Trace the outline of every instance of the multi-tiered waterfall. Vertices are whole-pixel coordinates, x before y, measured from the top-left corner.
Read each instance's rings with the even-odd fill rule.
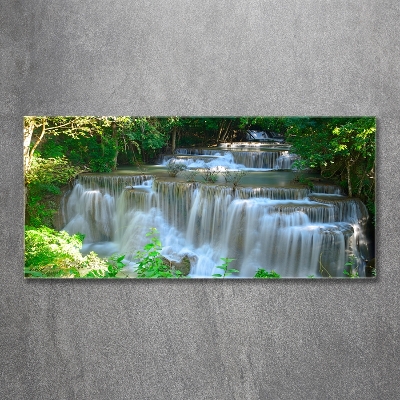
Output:
[[[162,156],[162,163],[165,164],[172,158],[192,168],[201,167],[205,157],[209,158],[207,164],[214,166],[226,167],[230,169],[265,170],[278,169],[291,169],[293,161],[297,159],[297,155],[290,154],[288,150],[274,151],[247,151],[241,150],[229,151],[217,149],[177,149],[174,155],[168,155]]]
[[[145,235],[152,228],[157,228],[163,246],[162,255],[174,261],[180,261],[185,255],[189,258],[191,265],[190,277],[210,277],[215,273],[221,273],[215,267],[222,264],[221,257],[236,259],[229,267],[239,269],[238,277],[248,278],[253,277],[257,269],[274,270],[284,277],[330,276],[343,277],[343,270],[347,261],[354,259],[360,276],[365,276],[365,259],[369,257],[365,232],[367,213],[365,206],[358,200],[345,197],[336,186],[318,185],[312,189],[304,187],[250,187],[232,187],[219,182],[215,184],[196,182],[185,182],[178,178],[166,179],[151,175],[134,175],[126,176],[85,174],[79,177],[64,206],[65,230],[71,233],[79,232],[85,234],[85,251],[93,250],[101,254],[117,252],[126,256],[127,263],[149,240]],[[181,150],[178,159],[189,167],[207,163],[211,167],[220,166],[224,168],[256,170],[280,169],[279,160],[288,159],[285,170],[295,157],[283,152],[233,152],[210,150]],[[134,271],[134,262],[127,265]]]

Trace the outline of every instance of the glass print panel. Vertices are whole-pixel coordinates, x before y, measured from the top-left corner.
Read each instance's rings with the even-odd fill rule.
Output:
[[[220,279],[340,278],[345,279],[374,278],[376,274],[374,250],[375,212],[375,144],[376,122],[374,117],[226,117],[32,116],[24,118],[24,162],[26,197],[24,274],[26,278],[164,278],[187,279],[201,278]]]

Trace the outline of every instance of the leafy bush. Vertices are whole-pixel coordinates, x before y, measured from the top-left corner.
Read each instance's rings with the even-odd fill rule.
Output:
[[[115,255],[110,257],[108,261],[107,269],[92,269],[83,276],[85,278],[112,278],[116,277],[119,272],[126,266],[122,261],[125,257],[124,255],[118,256],[120,255]],[[94,254],[93,252],[89,254]]]
[[[151,237],[151,242],[145,245],[143,251],[137,252],[136,257],[140,260],[137,269],[137,274],[138,278],[177,278],[182,277],[182,272],[171,268],[163,262],[160,252],[162,248],[161,243],[157,236],[158,232],[155,228],[152,228],[149,233],[146,234],[146,237]]]
[[[265,269],[259,268],[256,272],[255,276],[253,277],[258,278],[274,279],[281,278],[281,276],[273,270],[270,272],[266,271]]]
[[[97,277],[102,278],[115,277],[118,272],[124,267],[122,260],[124,256],[113,257],[108,261],[99,257],[93,252],[84,257],[80,252],[84,236],[80,234],[70,235],[64,231],[59,232],[44,226],[36,229],[32,227],[25,226],[25,265],[24,272],[26,277],[76,278],[80,277],[87,278]]]
[[[51,199],[46,197],[42,199],[41,195],[43,192],[40,187],[37,186],[29,192],[29,194],[26,206],[26,219],[29,224],[33,227],[39,227],[44,225],[48,226],[52,226],[54,214],[56,213],[56,202]]]
[[[25,180],[28,185],[37,182],[43,185],[56,184],[63,185],[71,181],[75,176],[81,172],[80,168],[72,165],[65,157],[50,158],[46,159],[38,157],[34,157],[30,168],[25,175]]]
[[[44,159],[39,157],[34,157],[30,169],[26,172],[25,179],[27,191],[26,204],[26,215],[28,224],[35,227],[40,227],[41,225],[52,226],[52,222],[53,216],[56,212],[57,204],[57,198],[62,192],[61,187],[72,181],[81,170],[79,167],[74,166],[64,157]]]
[[[105,158],[94,158],[89,161],[89,166],[90,170],[94,172],[107,173],[111,172],[113,168],[113,160],[108,160]]]

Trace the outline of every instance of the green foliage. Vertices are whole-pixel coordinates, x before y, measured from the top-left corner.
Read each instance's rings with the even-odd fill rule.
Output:
[[[33,157],[29,171],[26,172],[25,179],[27,192],[26,201],[26,217],[27,221],[31,226],[38,227],[42,225],[52,226],[53,215],[57,212],[57,198],[61,193],[61,187],[72,181],[81,170],[80,168],[72,165],[65,157],[44,159],[39,157]]]
[[[114,278],[121,270],[125,266],[123,262],[124,255],[116,255],[107,260],[101,258],[93,252],[89,253],[87,256],[83,256],[80,252],[84,235],[79,234],[71,235],[64,231],[59,232],[44,226],[37,228],[25,226],[25,264],[24,271],[25,277],[44,278]]]
[[[139,153],[144,161],[148,161],[156,156],[158,151],[166,145],[168,141],[171,122],[170,119],[165,118],[143,117],[130,117],[129,122],[125,124],[123,131],[124,137],[132,143],[133,143]]]
[[[125,257],[124,255],[118,256],[120,255],[115,255],[110,257],[108,261],[107,269],[92,269],[83,276],[83,278],[115,278],[120,271],[126,266],[122,261]]]
[[[80,277],[80,271],[94,266],[98,268],[101,266],[105,267],[105,262],[93,254],[83,257],[79,250],[82,245],[83,236],[78,234],[70,236],[66,231],[58,232],[50,228],[44,226],[36,229],[28,226],[25,229],[25,276],[42,277]]]
[[[258,278],[273,279],[281,278],[281,277],[278,273],[273,270],[270,272],[266,271],[265,269],[259,268],[256,272],[254,278]]]
[[[38,116],[34,117],[24,117],[24,170],[27,174],[31,167],[35,152],[39,151],[43,154],[42,158],[61,158],[65,153],[62,141],[55,141],[51,139],[61,136],[77,139],[83,137],[91,132],[91,125],[96,123],[96,117],[62,117],[58,116],[54,117]]]
[[[39,157],[46,159],[59,158],[63,158],[65,155],[65,149],[63,145],[56,140],[57,136],[51,136],[45,141],[43,143],[39,151],[36,152],[36,156]]]
[[[298,173],[293,180],[295,182],[304,185],[308,186],[310,190],[313,190],[314,186],[314,183],[302,173]]]
[[[351,271],[343,270],[343,274],[350,278],[358,278],[359,276],[358,272],[356,271]]]
[[[169,127],[163,119],[144,117],[138,118],[126,116],[110,116],[58,117],[25,117],[24,124],[24,158],[27,172],[30,167],[31,160],[35,151],[39,151],[44,158],[66,156],[73,164],[84,166],[94,172],[109,172],[116,168],[118,153],[133,156],[135,151],[139,151],[141,158],[147,158],[150,154],[154,155],[156,150],[161,148],[166,144],[168,134],[164,131]]]
[[[232,141],[237,138],[241,130],[239,127],[240,119],[233,117],[187,117],[183,118],[179,118],[179,125],[177,125],[178,130],[179,144],[181,146],[205,146],[214,145],[226,141]]]
[[[114,167],[115,156],[118,149],[115,138],[113,138],[113,130],[99,121],[98,125],[93,126],[90,132],[83,136],[80,136],[79,139],[63,134],[50,138],[43,144],[41,152],[46,151],[49,145],[53,147],[53,142],[61,146],[65,155],[73,164],[89,170],[92,172],[111,172]]]
[[[219,266],[217,266],[214,268],[220,269],[224,272],[220,274],[213,274],[212,277],[220,278],[224,278],[233,274],[233,273],[237,273],[240,271],[236,269],[229,269],[228,271],[228,267],[231,262],[235,260],[236,259],[225,258],[221,258],[221,259],[223,262],[223,264]]]
[[[45,159],[38,157],[33,157],[31,167],[25,175],[25,180],[28,185],[34,183],[39,183],[42,185],[52,185],[56,184],[63,185],[71,181],[81,170],[78,166],[73,166],[64,156],[62,157]]]
[[[26,205],[26,220],[31,226],[35,227],[39,227],[43,225],[48,226],[53,226],[53,218],[57,211],[56,208],[56,202],[48,198],[43,198],[43,192],[39,186],[34,186],[36,187],[31,188]]]
[[[26,193],[26,222],[36,227],[43,225],[52,227],[62,187],[72,181],[77,174],[83,171],[102,172],[110,172],[116,167],[118,152],[132,155],[132,162],[141,159],[147,159],[159,149],[165,145],[173,119],[143,117],[139,118],[131,117],[109,117],[105,116],[67,117],[60,116],[50,117],[40,116],[36,117],[24,117],[24,162]],[[140,153],[135,155],[135,150]]]
[[[350,255],[352,256],[349,256],[349,261],[345,263],[345,267],[348,267],[348,270],[344,269],[343,272],[344,275],[350,278],[358,278],[359,276],[357,264],[357,260],[355,256],[354,255]]]
[[[286,141],[293,145],[292,152],[300,156],[300,160],[295,161],[294,165],[298,168],[312,168],[319,169],[324,177],[336,179],[338,182],[342,182],[350,197],[357,196],[366,204],[371,215],[375,216],[375,144],[376,120],[372,117],[348,117],[344,118],[286,118],[287,130]]]
[[[145,236],[151,238],[150,243],[145,245],[143,251],[137,251],[136,258],[140,260],[137,267],[137,278],[178,278],[182,277],[182,271],[171,269],[168,265],[164,264],[160,253],[162,248],[161,243],[158,237],[158,232],[156,228],[152,228]]]

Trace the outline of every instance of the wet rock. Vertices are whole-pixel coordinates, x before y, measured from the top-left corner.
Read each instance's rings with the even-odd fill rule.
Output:
[[[190,259],[188,256],[184,256],[180,262],[172,260],[166,259],[168,258],[162,257],[162,259],[163,263],[171,268],[181,271],[183,276],[189,275],[191,266]]]

